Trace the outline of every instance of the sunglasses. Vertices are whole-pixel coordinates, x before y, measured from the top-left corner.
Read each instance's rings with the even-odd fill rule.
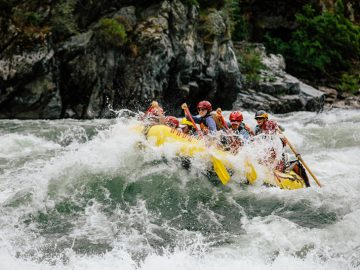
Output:
[[[259,118],[255,118],[256,121],[263,120],[266,118],[260,117]]]
[[[203,108],[198,108],[199,113],[201,111],[207,111],[207,109]]]

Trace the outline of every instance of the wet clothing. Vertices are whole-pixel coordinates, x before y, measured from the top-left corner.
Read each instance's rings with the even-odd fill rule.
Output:
[[[276,134],[277,129],[279,129],[279,125],[273,120],[266,120],[261,126],[257,125],[255,129],[255,135],[263,134],[268,135],[272,135]],[[284,153],[282,153],[281,158],[275,165],[275,169],[284,172],[285,168],[285,157]],[[272,161],[275,161],[276,153],[274,148],[273,148],[269,150],[269,156],[264,159],[265,163],[272,163]],[[286,145],[286,141],[280,138],[281,141],[284,148]]]
[[[233,131],[236,135],[240,136],[243,140],[249,140],[251,136],[249,131],[246,127],[246,126],[243,122],[239,125],[238,129],[235,130],[231,129],[231,131]],[[231,125],[230,126],[231,128]]]
[[[278,129],[283,130],[284,130],[278,123],[273,120],[266,120],[261,127],[258,124],[255,128],[255,135],[264,134],[270,135],[274,135]],[[286,142],[285,140],[280,138],[284,147],[286,146]]]
[[[192,116],[195,123],[200,124],[201,129],[205,134],[209,133],[213,134],[217,131],[217,127],[215,122],[211,114],[208,113],[205,117],[197,116]],[[186,118],[189,120],[187,116]]]
[[[159,106],[155,107],[150,106],[145,113],[144,118],[141,120],[144,120],[147,125],[151,125],[164,123],[165,121],[164,113],[163,109]]]
[[[250,139],[251,135],[245,124],[242,122],[236,130],[232,129],[230,123],[225,123],[227,124],[229,128],[229,132],[221,136],[220,143],[221,147],[226,151],[230,151],[233,153],[237,153],[240,147]]]
[[[255,135],[258,135],[262,133],[267,134],[275,134],[276,131],[279,126],[274,120],[266,120],[262,126],[260,127],[258,124],[255,128]]]

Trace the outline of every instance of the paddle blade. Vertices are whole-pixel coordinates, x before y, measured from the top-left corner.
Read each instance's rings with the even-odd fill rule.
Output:
[[[214,169],[216,173],[223,185],[226,185],[230,179],[231,177],[222,161],[213,156],[211,156],[211,160],[213,164]]]
[[[257,178],[257,174],[255,169],[253,165],[248,161],[246,161],[245,166],[246,173],[246,177],[249,183],[252,184],[254,183]]]

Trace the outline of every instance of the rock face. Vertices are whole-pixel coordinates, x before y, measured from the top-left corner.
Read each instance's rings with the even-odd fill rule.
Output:
[[[261,61],[264,67],[260,73],[260,78],[259,82],[249,89],[240,91],[236,100],[233,105],[234,109],[239,109],[243,108],[248,109],[261,109],[277,113],[284,113],[292,111],[308,110],[309,111],[318,111],[322,109],[324,105],[325,96],[324,93],[300,81],[296,78],[290,75],[285,72],[285,61],[281,55],[266,54],[266,51],[264,46],[260,44],[244,44],[237,44],[237,49],[241,49],[240,46],[251,46],[258,51],[261,57]]]
[[[123,1],[119,1],[115,4],[108,1],[90,1],[86,9],[71,4],[77,1],[64,1],[77,17],[73,18],[67,15],[71,23],[64,21],[63,28],[49,29],[43,24],[34,29],[33,23],[12,23],[19,6],[10,7],[7,17],[2,18],[2,24],[8,25],[7,32],[2,32],[0,67],[0,118],[51,118],[68,117],[87,118],[112,116],[112,109],[126,107],[132,109],[143,109],[151,100],[156,99],[165,105],[166,112],[179,113],[181,103],[186,101],[192,106],[201,99],[207,99],[214,102],[214,106],[221,106],[225,109],[231,109],[232,102],[241,88],[241,76],[231,42],[228,35],[226,17],[222,10],[210,10],[201,18],[198,7],[184,4],[180,0],[168,1]],[[101,18],[94,13],[94,8],[116,23],[124,26],[127,34],[127,40],[109,43],[101,34]],[[48,14],[47,21],[55,21],[54,15],[57,6],[44,7]],[[30,12],[41,12],[38,7]],[[33,32],[29,33],[30,25]]]
[[[359,90],[357,94],[358,95],[351,95],[347,93],[339,93],[334,89],[326,87],[319,87],[320,91],[324,92],[325,98],[325,103],[326,101],[325,107],[326,109],[331,108],[340,108],[345,109],[349,108],[356,109],[360,109],[360,88]]]
[[[55,1],[9,1],[0,3],[0,80],[0,118],[44,118],[53,119],[65,117],[83,118],[106,117],[114,116],[113,110],[124,108],[144,110],[153,98],[160,102],[168,114],[181,114],[180,103],[187,102],[192,110],[199,100],[207,99],[213,103],[213,107],[219,106],[224,109],[241,108],[256,109],[260,107],[275,112],[286,112],[294,110],[319,110],[322,105],[322,94],[285,73],[283,59],[277,56],[264,56],[263,61],[269,68],[264,72],[263,81],[253,89],[243,89],[243,80],[230,36],[228,14],[223,1],[202,9],[188,1],[173,0],[153,1],[130,0],[118,1],[101,0],[97,1],[57,0]],[[265,72],[273,72],[275,80],[265,80],[270,76]]]

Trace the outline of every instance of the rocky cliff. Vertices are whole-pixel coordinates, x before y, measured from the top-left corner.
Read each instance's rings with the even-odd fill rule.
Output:
[[[167,0],[163,1],[109,1],[105,0],[93,1],[88,0],[8,1],[0,0],[0,13],[0,118],[46,118],[53,119],[65,117],[86,118],[113,116],[113,109],[125,108],[134,109],[144,109],[151,100],[155,99],[161,102],[168,113],[180,113],[180,103],[187,102],[193,107],[200,99],[207,99],[213,102],[214,107],[220,106],[225,109],[236,107],[256,108],[261,107],[278,112],[306,109],[317,110],[322,108],[324,98],[315,89],[303,95],[301,101],[295,101],[290,97],[283,97],[274,103],[272,92],[264,87],[260,96],[250,89],[245,89],[231,37],[230,30],[229,11],[226,6],[226,1],[219,1],[214,4],[204,4],[200,7],[196,1]],[[300,86],[289,83],[293,95],[300,95]],[[257,105],[252,107],[254,97]]]

